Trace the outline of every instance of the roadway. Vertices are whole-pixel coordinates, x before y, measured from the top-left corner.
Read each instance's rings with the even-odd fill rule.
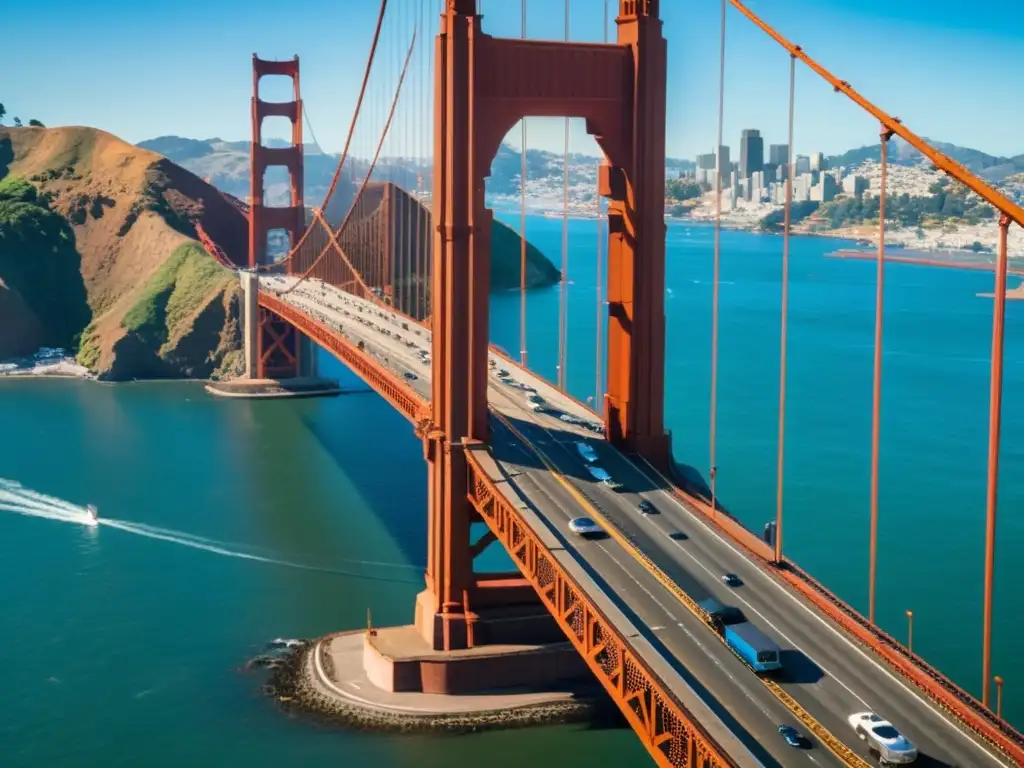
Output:
[[[845,718],[856,711],[874,711],[890,719],[920,748],[919,765],[962,767],[1011,765],[968,736],[912,687],[827,621],[789,587],[762,570],[638,466],[585,428],[594,415],[541,381],[495,356],[488,387],[491,409],[513,423],[518,436],[496,417],[490,453],[548,523],[623,608],[647,628],[647,637],[677,661],[677,668],[766,765],[844,764],[802,727],[769,689],[643,565],[612,540],[580,540],[566,534],[568,520],[589,513],[536,456],[538,451],[606,518],[695,601],[710,598],[741,609],[747,619],[780,644],[787,673],[779,684],[817,721],[866,759],[871,759]],[[362,339],[369,353],[404,377],[412,387],[428,398],[430,367],[418,354],[430,347],[430,332],[368,301],[308,281],[284,298],[344,333],[354,343]],[[591,478],[574,443],[586,440],[599,456],[598,463],[625,487],[615,492]],[[785,745],[775,730],[780,723],[790,723],[814,741],[814,749],[799,752]],[[527,408],[526,392],[533,388],[554,408],[539,414]],[[727,571],[739,575],[744,585],[732,589],[720,581]],[[643,516],[637,508],[642,498],[654,505],[655,513]],[[503,366],[509,370],[504,383],[495,375]],[[282,286],[289,278],[265,278]],[[564,421],[566,412],[578,423]]]

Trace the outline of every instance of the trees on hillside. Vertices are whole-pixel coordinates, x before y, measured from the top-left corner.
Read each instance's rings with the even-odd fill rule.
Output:
[[[42,321],[45,331],[42,343],[48,346],[74,348],[76,339],[91,318],[80,268],[80,256],[76,249],[74,233],[67,221],[58,213],[51,209],[46,195],[40,195],[32,184],[20,178],[9,176],[0,182],[0,281],[20,295],[34,315]]]
[[[2,126],[4,117],[7,115],[7,111],[3,103],[0,103],[0,126]],[[29,119],[28,125],[32,127],[45,127],[43,123],[36,119]],[[15,116],[13,119],[13,127],[22,127],[23,123],[19,117]]]

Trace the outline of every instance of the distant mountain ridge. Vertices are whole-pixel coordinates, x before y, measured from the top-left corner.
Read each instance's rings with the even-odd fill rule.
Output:
[[[973,149],[925,138],[924,140],[936,149],[950,157],[989,182],[999,183],[1011,175],[1024,172],[1024,154],[1008,157],[995,156]],[[881,158],[881,151],[879,143],[849,150],[842,154],[829,157],[830,166],[855,166],[867,161],[879,162]],[[896,136],[890,143],[889,161],[898,165],[912,166],[920,164],[930,165],[930,161],[917,150]]]
[[[137,145],[164,156],[210,182],[223,191],[244,199],[249,193],[249,141],[228,141],[218,138],[200,140],[169,135],[141,142]],[[999,183],[1009,176],[1024,172],[1024,154],[1011,157],[1001,157],[948,143],[927,141],[989,182]],[[305,199],[308,206],[319,205],[324,197],[337,166],[338,155],[324,153],[317,145],[305,144]],[[491,195],[518,195],[518,181],[521,165],[521,152],[504,143],[494,159],[487,187]],[[430,167],[384,158],[378,164],[374,178],[381,181],[392,181],[407,189],[431,188]],[[537,149],[527,149],[527,179],[533,182],[557,183],[560,188],[563,171],[561,154]],[[287,173],[283,168],[273,167],[267,170],[266,194],[269,203],[276,205],[285,203],[288,197]],[[832,165],[856,166],[865,161],[881,159],[878,144],[852,149],[828,158]],[[910,166],[929,163],[921,154],[896,137],[891,143],[890,162]],[[592,175],[598,158],[580,154],[570,154],[570,183]],[[694,169],[693,161],[668,157],[666,167],[669,173]],[[365,161],[354,160],[343,172],[342,186],[352,186],[356,169],[365,169]],[[274,147],[287,146],[282,140],[269,140],[266,145]]]

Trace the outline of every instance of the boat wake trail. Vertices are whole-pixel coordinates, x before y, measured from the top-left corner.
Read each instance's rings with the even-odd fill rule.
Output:
[[[87,508],[25,488],[15,481],[0,478],[0,510],[28,516],[91,527],[98,525],[131,534],[229,557],[296,569],[356,577],[363,579],[415,583],[419,579],[374,575],[360,569],[383,569],[414,572],[422,570],[421,566],[365,560],[344,559],[343,564],[353,569],[343,569],[305,564],[242,551],[224,542],[157,526],[100,517],[95,523]]]

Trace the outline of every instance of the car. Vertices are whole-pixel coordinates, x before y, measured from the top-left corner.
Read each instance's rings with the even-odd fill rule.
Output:
[[[730,573],[726,573],[722,578],[723,583],[731,587],[737,587],[742,586],[743,582],[736,574]]]
[[[655,508],[649,501],[645,500],[641,500],[638,505],[639,511],[643,514],[651,514],[656,513],[657,510]]]
[[[403,373],[405,379],[410,381],[418,379],[417,374],[407,371]]]
[[[583,459],[588,463],[592,463],[598,460],[597,455],[592,446],[584,442],[577,442],[576,446]]]
[[[811,743],[793,727],[788,725],[778,725],[778,733],[784,738],[787,744],[795,748],[808,748]]]
[[[894,765],[909,764],[915,762],[918,756],[917,747],[896,729],[892,723],[873,712],[862,712],[849,715],[848,721],[861,740],[866,742],[870,751],[878,756],[882,765]]]
[[[497,375],[500,377],[507,377],[509,376],[509,372],[505,369],[501,369],[497,371]]]
[[[585,537],[598,535],[603,533],[603,529],[592,519],[584,517],[570,519],[569,526],[569,530],[578,535]]]

